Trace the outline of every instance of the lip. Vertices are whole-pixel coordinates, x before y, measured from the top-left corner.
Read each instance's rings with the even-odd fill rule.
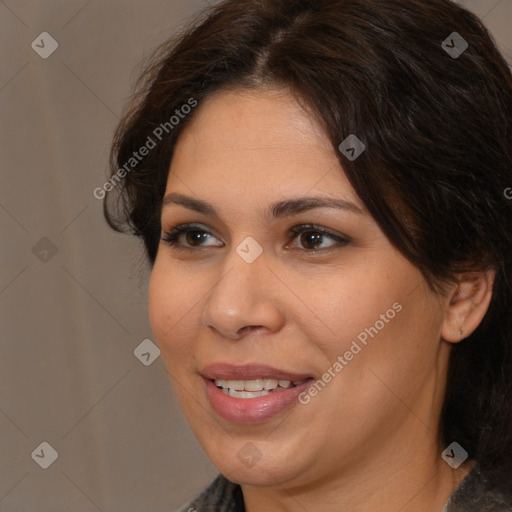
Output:
[[[266,421],[280,414],[294,405],[298,405],[298,398],[301,393],[310,386],[313,378],[310,374],[298,374],[274,368],[266,365],[252,364],[237,366],[221,363],[206,366],[201,373],[206,387],[206,393],[213,410],[223,419],[230,422],[242,424],[251,424]],[[239,380],[250,380],[265,377],[283,380],[297,381],[307,379],[306,381],[294,387],[279,391],[260,397],[246,399],[231,397],[223,393],[214,383],[214,379]]]
[[[300,374],[278,369],[264,364],[254,364],[234,365],[226,363],[217,363],[205,366],[200,373],[205,379],[212,380],[216,379],[237,380],[249,380],[261,378],[274,378],[280,380],[298,381],[309,378],[313,378],[311,374],[303,373]]]

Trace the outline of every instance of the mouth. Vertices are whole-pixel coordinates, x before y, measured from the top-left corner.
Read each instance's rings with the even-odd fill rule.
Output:
[[[234,398],[249,399],[258,398],[299,386],[304,383],[307,379],[303,379],[298,381],[292,381],[284,379],[280,380],[268,377],[268,378],[244,380],[238,380],[216,379],[212,381],[224,394]]]
[[[206,385],[206,393],[213,410],[225,420],[237,423],[252,423],[261,422],[272,418],[298,403],[299,394],[306,389],[314,379],[306,373],[297,373],[276,369],[266,365],[253,364],[238,366],[223,363],[208,366],[200,373]]]

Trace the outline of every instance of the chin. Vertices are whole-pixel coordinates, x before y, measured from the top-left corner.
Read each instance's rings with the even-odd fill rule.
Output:
[[[203,446],[208,457],[217,470],[228,479],[241,485],[262,486],[273,486],[305,477],[307,467],[305,461],[297,460],[297,454],[302,449],[294,447],[273,446],[272,442],[265,442],[228,438],[225,443],[215,442]]]

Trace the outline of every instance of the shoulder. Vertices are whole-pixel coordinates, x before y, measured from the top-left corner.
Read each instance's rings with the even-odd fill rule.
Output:
[[[242,492],[240,486],[228,480],[224,476],[220,475],[193,500],[179,510],[179,512],[245,512]]]
[[[509,474],[508,477],[481,469],[477,463],[468,475],[462,480],[449,499],[442,512],[512,512],[512,478]]]

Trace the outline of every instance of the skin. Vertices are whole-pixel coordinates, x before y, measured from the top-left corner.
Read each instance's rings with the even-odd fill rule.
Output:
[[[184,235],[179,238],[183,251],[161,242],[149,283],[149,311],[152,328],[175,392],[191,428],[214,465],[231,480],[241,484],[247,512],[307,510],[337,511],[441,511],[450,494],[472,465],[469,461],[453,471],[442,459],[437,433],[451,345],[475,330],[488,306],[492,290],[493,272],[464,274],[440,296],[429,289],[421,273],[390,244],[347,180],[335,152],[312,115],[305,111],[286,89],[221,91],[204,101],[179,139],[171,165],[165,194],[179,193],[211,203],[219,213],[218,218],[171,203],[162,208],[162,234],[176,225],[195,222],[207,233],[202,240]],[[220,418],[211,407],[200,372],[205,365],[222,361],[234,364],[259,363],[320,378],[366,327],[372,326],[396,302],[403,307],[308,405],[296,404],[282,414],[257,424],[236,424]],[[320,208],[276,219],[265,216],[269,205],[278,200],[313,195],[341,199],[356,205],[362,212]],[[308,235],[290,235],[290,228],[311,222],[349,240],[342,245],[325,235],[315,244]],[[264,250],[250,265],[237,254],[236,247],[250,235]],[[261,458],[253,467],[246,467],[236,455],[249,441],[258,448]]]

